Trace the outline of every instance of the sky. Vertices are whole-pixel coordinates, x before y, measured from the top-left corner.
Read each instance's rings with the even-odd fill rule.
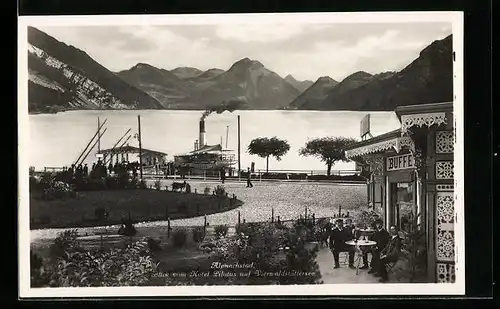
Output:
[[[178,67],[195,67],[202,70],[217,68],[227,70],[235,62],[245,57],[259,61],[267,68],[284,77],[289,74],[300,80],[315,80],[323,76],[328,76],[338,81],[357,71],[364,71],[373,74],[389,71],[399,71],[418,57],[420,51],[435,40],[442,39],[452,33],[451,23],[425,22],[412,23],[296,24],[260,24],[180,25],[96,26],[45,26],[37,28],[65,43],[76,47],[88,53],[92,58],[112,71],[126,70],[139,63],[145,63],[168,70]]]

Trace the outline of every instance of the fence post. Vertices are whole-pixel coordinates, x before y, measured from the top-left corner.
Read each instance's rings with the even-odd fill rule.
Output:
[[[170,238],[171,230],[171,228],[170,217],[167,217],[167,237]]]
[[[274,209],[272,206],[271,218],[271,222],[274,223]]]
[[[206,235],[206,231],[207,221],[206,213],[204,216],[204,223],[203,227],[204,235]]]
[[[242,224],[241,223],[241,214],[239,210],[238,212],[238,225]]]

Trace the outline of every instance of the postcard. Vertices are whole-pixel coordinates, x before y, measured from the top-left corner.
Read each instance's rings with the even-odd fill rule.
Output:
[[[20,297],[227,296],[273,296],[464,295],[465,289],[463,126],[463,12],[360,12],[354,13],[70,16],[19,16],[18,105],[19,129],[19,257]]]

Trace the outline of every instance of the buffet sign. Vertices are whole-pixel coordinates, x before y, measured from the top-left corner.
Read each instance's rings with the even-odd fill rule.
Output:
[[[387,157],[386,168],[387,171],[393,171],[407,169],[413,168],[415,167],[414,162],[414,158],[412,154],[405,154],[403,155],[396,155],[398,156]]]

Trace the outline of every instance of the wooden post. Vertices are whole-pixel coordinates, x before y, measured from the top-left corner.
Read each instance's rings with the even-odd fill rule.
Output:
[[[237,116],[238,129],[237,127],[238,139],[238,179],[240,182],[241,178],[241,145],[240,120],[240,115]]]
[[[307,205],[305,208],[305,216],[304,217],[306,221],[307,219],[307,215],[308,211],[307,210]]]
[[[141,132],[141,128],[140,115],[138,115],[138,136],[139,152],[139,156],[140,172],[140,176],[141,182],[143,179],[143,174],[142,155],[142,149]]]
[[[239,210],[238,212],[238,225],[242,224],[241,223],[241,214]]]
[[[171,226],[170,217],[167,217],[167,237],[170,238],[171,232]]]
[[[341,205],[339,205],[339,209],[338,216],[341,217],[341,212],[342,208]]]
[[[204,216],[204,226],[203,224],[204,235],[206,235],[207,220],[206,213]]]
[[[274,222],[274,208],[272,208],[271,217],[271,222]]]

